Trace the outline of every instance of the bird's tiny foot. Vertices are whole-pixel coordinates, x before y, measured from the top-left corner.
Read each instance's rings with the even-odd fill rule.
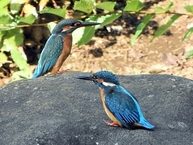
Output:
[[[109,122],[105,120],[104,121],[107,125],[115,127],[120,126],[115,122]]]
[[[62,70],[57,72],[57,74],[60,74],[68,71],[70,69],[65,69],[67,70]]]

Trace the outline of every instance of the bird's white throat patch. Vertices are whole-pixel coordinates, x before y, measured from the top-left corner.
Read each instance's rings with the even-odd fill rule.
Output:
[[[110,87],[115,86],[116,86],[116,84],[108,82],[103,82],[101,83],[105,86],[112,86]]]

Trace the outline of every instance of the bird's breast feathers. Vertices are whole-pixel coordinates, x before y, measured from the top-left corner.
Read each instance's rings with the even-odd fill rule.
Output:
[[[104,89],[100,89],[100,94],[102,102],[103,107],[108,117],[114,122],[120,126],[121,126],[123,125],[119,122],[121,121],[118,121],[114,115],[113,116],[112,112],[110,112],[106,105],[105,100],[105,96]]]
[[[63,51],[65,51],[65,53],[70,53],[70,52],[72,45],[72,35],[71,34],[67,34],[64,39],[63,44]]]

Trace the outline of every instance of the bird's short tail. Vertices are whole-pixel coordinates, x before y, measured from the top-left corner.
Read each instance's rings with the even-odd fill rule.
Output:
[[[145,127],[144,128],[152,130],[153,128],[154,130],[154,126],[148,122],[144,117],[143,119],[141,119],[139,123],[138,122],[139,126]]]
[[[36,68],[32,77],[32,79],[36,78],[40,76],[40,74],[38,70],[38,65],[37,68]]]
[[[37,78],[38,77],[35,73],[32,77],[32,79]]]

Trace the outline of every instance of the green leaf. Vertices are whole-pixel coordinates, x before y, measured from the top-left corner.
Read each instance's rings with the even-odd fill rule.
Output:
[[[86,27],[84,30],[84,32],[81,38],[78,42],[78,44],[79,46],[85,44],[89,42],[94,35],[96,29],[100,27],[102,27],[113,22],[113,21],[117,19],[122,15],[118,13],[115,14],[113,14],[99,17],[95,15],[96,16],[92,16],[87,19],[87,21],[92,21],[101,22],[101,24],[99,25],[97,25],[93,27]]]
[[[48,28],[51,33],[52,31],[55,27],[57,24],[56,22],[49,22],[47,25]]]
[[[97,21],[97,22],[101,22],[101,24],[100,25],[95,27],[96,29],[99,28],[100,28],[107,25],[111,23],[120,17],[122,15],[119,13],[114,14],[116,13],[114,13],[110,15],[105,15],[98,18]]]
[[[25,23],[30,24],[35,23],[33,22],[37,19],[36,18],[33,14],[28,15],[30,16],[24,17],[20,17],[19,20],[19,25],[21,23]]]
[[[10,10],[12,14],[14,14],[18,13],[21,9],[22,5],[18,3],[11,3],[10,6]]]
[[[0,52],[0,66],[1,68],[2,64],[6,62],[7,61],[7,57],[4,53]]]
[[[14,81],[24,79],[31,78],[32,74],[30,71],[24,71],[26,70],[22,71],[18,71],[13,73],[12,76],[12,81]]]
[[[6,48],[6,51],[9,51],[13,48],[11,47],[16,47],[22,44],[23,44],[23,33],[21,28],[14,28],[16,29],[12,29],[8,31],[4,31],[6,32],[3,38],[4,40],[3,39],[3,44]]]
[[[23,57],[21,53],[18,51],[17,47],[12,47],[11,52],[10,50],[11,56],[13,60],[19,68],[20,70],[25,71],[30,71],[30,69],[26,61]]]
[[[183,7],[185,8],[187,12],[193,13],[193,5],[187,5],[187,4]]]
[[[16,29],[14,28],[18,25],[17,24],[16,22],[12,22],[11,24],[0,24],[0,31],[5,31],[13,29]]]
[[[193,56],[193,50],[191,50],[191,52],[190,50],[186,56],[186,59],[191,58],[189,57]]]
[[[164,9],[160,7],[156,7],[155,13],[165,13],[165,10]]]
[[[0,32],[0,51],[4,51],[2,49],[3,43],[3,39],[5,32],[1,31]]]
[[[89,17],[85,20],[87,21],[90,22],[88,21],[99,22],[98,20],[99,16],[95,15],[93,15]],[[96,24],[96,26],[97,26],[97,25]]]
[[[15,35],[14,36],[15,40],[15,44],[18,46],[23,44],[23,42],[24,38],[22,29],[18,28],[12,30],[15,30]]]
[[[12,21],[9,15],[4,15],[0,16],[0,24],[10,24]]]
[[[173,23],[173,22],[177,20],[181,15],[177,14],[174,14],[169,20],[167,23],[159,27],[158,30],[154,33],[154,37],[149,41],[153,41],[154,38],[155,40],[155,38],[160,36],[164,34]]]
[[[74,31],[73,31],[72,35],[73,39],[73,45],[79,43],[77,42],[81,39],[84,32],[84,28],[86,27],[81,27],[83,28],[79,28]]]
[[[5,45],[4,44],[1,48],[2,51],[9,52],[9,51]]]
[[[3,7],[5,8],[1,8],[0,12],[0,16],[4,15],[8,15],[9,17],[9,12],[7,7]]]
[[[92,25],[92,27],[86,27],[85,26],[84,31],[83,35],[82,35],[80,40],[79,40],[77,44],[78,44],[78,46],[88,43],[94,35],[95,31],[95,29]]]
[[[136,40],[140,34],[141,34],[143,30],[152,18],[154,15],[149,15],[151,14],[147,15],[144,17],[142,22],[137,26],[137,30],[134,36],[132,36],[130,43],[132,46]]]
[[[21,53],[17,49],[19,45],[23,44],[23,33],[21,28],[17,28],[7,31],[2,32],[4,33],[4,34],[2,38],[3,38],[3,44],[4,46],[2,47],[6,47],[6,51],[10,51],[11,55],[11,56],[13,60],[19,68],[20,70],[25,72],[26,76],[30,77],[29,76],[31,75],[31,71],[26,61],[23,57]]]
[[[193,27],[192,27],[189,29],[188,30],[184,36],[183,35],[182,41],[183,41],[189,37],[193,32]]]
[[[165,12],[169,11],[172,7],[173,6],[173,2],[171,0],[169,4],[165,9]]]
[[[93,32],[92,35],[90,32],[89,31],[92,31],[94,27],[95,31],[96,29],[96,27],[100,26],[98,25],[90,27],[86,27],[77,29],[72,33],[73,37],[73,44],[76,44],[76,42],[79,46],[84,44],[88,43],[94,34]],[[91,16],[84,21],[91,22],[100,22],[96,19],[98,19],[98,16],[95,15]],[[90,34],[86,34],[88,31],[89,33],[90,33]],[[88,40],[85,40],[86,39]]]
[[[3,8],[9,4],[11,0],[0,0],[0,8]]]
[[[164,13],[168,11],[172,8],[173,4],[174,3],[170,1],[169,5],[164,9],[165,8],[160,7],[156,7],[155,13]]]
[[[116,2],[100,2],[102,3],[98,3],[96,6],[96,8],[103,9],[109,11],[113,11],[116,4]]]
[[[140,1],[138,0],[130,0],[132,1],[128,1],[126,6],[123,11],[129,11],[134,12],[138,12],[143,8],[144,8],[145,5]]]
[[[40,10],[40,14],[48,13],[56,15],[61,17],[64,18],[66,14],[66,8],[59,9],[49,8],[51,7],[48,7],[44,8],[41,12]]]
[[[90,0],[82,0],[78,1],[75,1],[74,7],[73,8],[74,10],[78,10],[86,13],[89,14],[91,13],[94,7],[94,1]]]

